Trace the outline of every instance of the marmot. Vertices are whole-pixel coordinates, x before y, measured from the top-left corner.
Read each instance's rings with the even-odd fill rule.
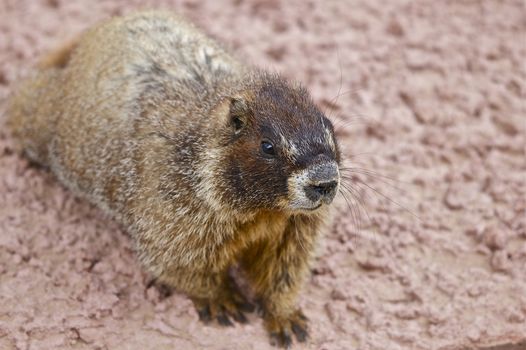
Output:
[[[295,303],[299,289],[309,270],[309,263],[320,229],[328,215],[328,208],[340,186],[340,153],[331,122],[315,105],[305,88],[278,75],[242,64],[216,42],[185,20],[167,12],[147,11],[109,20],[87,31],[76,40],[41,61],[35,74],[22,84],[12,98],[8,112],[8,125],[29,158],[48,167],[68,189],[90,201],[118,220],[131,235],[140,261],[158,281],[185,293],[192,299],[203,322],[214,319],[225,325],[232,325],[231,318],[245,323],[246,300],[230,279],[228,270],[234,263],[244,271],[253,292],[262,305],[264,323],[273,343],[289,347],[293,333],[300,342],[307,338],[307,320]]]

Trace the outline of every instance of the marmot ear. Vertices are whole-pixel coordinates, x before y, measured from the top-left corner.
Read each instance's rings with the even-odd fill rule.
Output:
[[[234,130],[235,134],[238,134],[243,128],[246,124],[249,111],[246,102],[241,98],[236,97],[232,97],[230,100],[230,108],[229,112],[230,118],[230,123]]]

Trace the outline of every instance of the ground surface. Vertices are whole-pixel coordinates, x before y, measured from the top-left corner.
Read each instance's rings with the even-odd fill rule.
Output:
[[[132,1],[1,0],[0,5],[0,122],[12,84],[26,74],[37,56],[95,22],[142,6],[169,7],[189,17],[248,61],[277,70],[304,82],[335,123],[349,163],[390,177],[355,175],[402,206],[395,204],[356,180],[349,183],[362,203],[361,215],[348,209],[342,196],[338,200],[335,220],[321,246],[312,275],[300,300],[311,322],[311,339],[304,349],[473,349],[520,342],[526,338],[526,66],[526,9],[523,1],[302,1]],[[11,151],[12,140],[0,133],[0,349],[270,349],[260,320],[254,316],[250,325],[226,329],[200,324],[188,298],[178,294],[163,300],[155,288],[146,289],[146,277],[135,260],[128,237],[98,210],[68,193],[46,171],[32,167]]]

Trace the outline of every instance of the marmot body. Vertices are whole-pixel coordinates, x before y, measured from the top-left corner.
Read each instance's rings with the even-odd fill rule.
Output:
[[[202,320],[216,319],[223,324],[230,324],[229,316],[243,322],[245,301],[228,278],[228,268],[237,263],[244,269],[255,294],[263,306],[265,324],[273,340],[282,345],[289,345],[293,332],[300,341],[306,338],[306,319],[294,303],[307,268],[321,226],[339,185],[339,153],[331,123],[314,105],[305,89],[282,78],[241,64],[220,46],[187,22],[171,14],[160,12],[144,12],[105,22],[88,31],[77,40],[43,60],[34,76],[25,82],[13,98],[9,112],[11,129],[30,158],[49,167],[68,188],[89,200],[119,220],[131,234],[140,260],[156,280],[190,295]]]

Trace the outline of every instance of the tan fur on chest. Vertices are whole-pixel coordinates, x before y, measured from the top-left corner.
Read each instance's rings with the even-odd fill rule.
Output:
[[[280,238],[286,227],[288,221],[288,217],[282,213],[266,211],[257,214],[253,220],[240,226],[238,234],[240,236],[249,237],[252,243],[261,239],[265,239],[276,240]]]
[[[283,214],[274,212],[264,211],[257,214],[252,220],[245,222],[236,228],[232,235],[220,243],[221,248],[216,251],[217,265],[226,266],[238,261],[243,253],[244,250],[262,240],[267,240],[273,242],[279,242],[285,231],[288,221],[288,217]]]

